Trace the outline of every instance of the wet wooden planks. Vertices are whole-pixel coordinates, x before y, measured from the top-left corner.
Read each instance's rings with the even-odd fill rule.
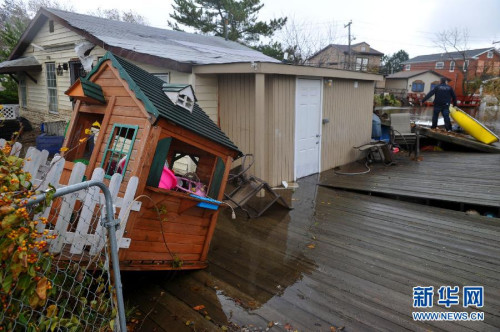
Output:
[[[284,330],[286,323],[300,331],[330,331],[331,326],[345,326],[346,331],[388,330],[441,331],[494,331],[500,328],[500,223],[495,219],[467,215],[463,213],[376,197],[344,192],[315,186],[316,178],[310,178],[300,182],[301,186],[294,195],[295,210],[289,212],[275,208],[262,218],[251,220],[240,219],[233,221],[223,212],[218,222],[209,256],[210,265],[207,270],[179,274],[176,278],[165,280],[165,274],[140,275],[144,282],[138,282],[132,277],[133,293],[128,298],[144,312],[151,312],[144,326],[154,326],[158,330],[170,330],[173,326],[180,330],[218,330],[222,325],[236,330],[235,325],[265,330],[270,321],[280,323],[271,330]],[[485,287],[485,322],[437,322],[421,323],[412,321],[412,287],[420,285],[438,287],[444,285],[481,285]],[[435,306],[434,311],[465,311],[462,307],[447,309]],[[203,304],[209,319],[192,308]],[[163,293],[161,301],[156,300]]]
[[[409,197],[438,200],[458,203],[479,205],[495,207],[500,207],[500,193],[497,189],[500,185],[500,178],[497,174],[500,170],[500,155],[492,154],[447,152],[427,152],[422,154],[423,160],[419,162],[411,161],[407,157],[399,156],[394,166],[385,166],[376,163],[371,165],[371,172],[365,174],[352,176],[346,175],[338,175],[332,170],[322,173],[320,184],[330,187]],[[349,168],[342,168],[348,172]]]
[[[418,129],[421,134],[434,139],[441,141],[458,145],[472,149],[478,151],[493,153],[500,153],[500,149],[498,145],[494,144],[485,144],[467,135],[460,134],[456,133],[447,133],[443,131],[432,130],[429,128],[421,127]]]

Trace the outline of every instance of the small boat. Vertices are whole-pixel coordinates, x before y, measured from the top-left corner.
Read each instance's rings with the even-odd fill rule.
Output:
[[[456,107],[450,105],[450,115],[458,124],[461,127],[470,135],[479,141],[486,144],[491,144],[495,142],[499,141],[499,137],[489,129],[483,124],[460,109]]]

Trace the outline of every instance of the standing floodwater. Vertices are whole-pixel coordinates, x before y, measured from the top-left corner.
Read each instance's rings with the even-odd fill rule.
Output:
[[[387,106],[389,107],[378,107],[374,109],[383,117],[386,113],[388,118],[393,113],[410,113],[410,120],[418,125],[430,127],[432,122],[433,107],[393,107]],[[484,124],[490,129],[497,134],[500,134],[500,125],[499,106],[487,107],[485,102],[484,106],[471,108],[463,108],[461,109]],[[440,113],[438,121],[438,126],[444,126],[444,119]],[[452,118],[452,124],[455,124]]]

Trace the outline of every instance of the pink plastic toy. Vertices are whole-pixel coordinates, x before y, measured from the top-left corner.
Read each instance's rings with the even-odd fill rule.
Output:
[[[169,190],[174,189],[177,185],[177,179],[172,171],[166,167],[164,167],[162,173],[162,175],[160,179],[159,188],[161,188]]]

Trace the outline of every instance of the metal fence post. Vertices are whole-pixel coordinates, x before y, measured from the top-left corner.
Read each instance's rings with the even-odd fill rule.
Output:
[[[106,203],[106,221],[102,225],[107,228],[110,241],[112,265],[115,284],[118,310],[119,327],[121,332],[127,331],[126,324],[125,310],[120,272],[118,253],[118,245],[116,239],[116,229],[120,222],[114,219],[113,204],[111,194],[107,186],[99,181],[91,180],[57,189],[53,195],[53,198],[55,198],[81,190],[87,189],[91,187],[96,186],[100,188],[104,195]],[[28,200],[25,200],[25,204],[29,206],[43,202],[45,199],[46,193],[42,193]]]

